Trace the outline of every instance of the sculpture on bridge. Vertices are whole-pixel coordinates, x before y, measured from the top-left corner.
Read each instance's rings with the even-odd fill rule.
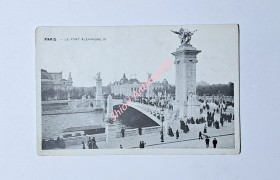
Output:
[[[190,102],[197,102],[196,92],[195,94],[195,92],[189,91],[187,98],[187,101]]]
[[[189,31],[186,29],[180,28],[180,29],[179,31],[175,31],[171,30],[173,33],[178,34],[179,40],[180,38],[181,45],[185,45],[190,44],[190,42],[192,35],[198,30],[192,31],[194,32]]]
[[[100,80],[100,73],[100,72],[96,74],[98,75],[96,75],[98,80],[99,78]]]

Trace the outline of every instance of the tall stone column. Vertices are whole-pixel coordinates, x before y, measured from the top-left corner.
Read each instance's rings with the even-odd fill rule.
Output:
[[[102,93],[102,79],[100,77],[100,73],[97,74],[96,83],[96,107],[101,107],[102,105],[103,96]]]
[[[151,95],[150,90],[151,92],[150,86],[151,85],[147,86],[147,98],[149,99]],[[148,73],[148,81],[151,77],[151,73]]]
[[[175,64],[176,69],[175,82],[175,88],[176,86],[175,90],[175,94],[176,102],[178,102],[179,98],[178,100],[179,94],[179,90],[178,92],[179,86],[179,62],[174,62]]]
[[[196,95],[196,67],[197,59],[196,55],[201,52],[200,50],[196,50],[192,45],[186,43],[182,43],[176,50],[176,52],[171,53],[175,56],[175,60],[174,63],[176,67],[176,93],[175,108],[179,108],[180,114],[179,112],[179,117],[184,118],[188,118],[192,117],[194,118],[198,118],[200,114],[199,110],[200,108],[200,104],[197,100]]]
[[[111,118],[111,114],[113,113],[113,107],[112,96],[110,95],[108,95],[107,102],[107,111],[106,116],[107,118]]]

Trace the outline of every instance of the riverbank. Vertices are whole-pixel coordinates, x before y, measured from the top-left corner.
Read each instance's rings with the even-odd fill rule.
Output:
[[[42,115],[44,116],[45,115],[53,115],[68,114],[83,113],[87,113],[97,111],[103,111],[103,108],[91,108],[89,109],[76,109],[60,110],[44,111],[42,111]]]

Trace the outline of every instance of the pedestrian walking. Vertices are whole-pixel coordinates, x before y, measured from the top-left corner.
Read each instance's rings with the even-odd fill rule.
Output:
[[[218,142],[215,137],[213,141],[212,144],[213,142],[213,147],[216,148]]]
[[[85,149],[85,143],[83,141],[82,144],[83,149]]]
[[[189,131],[189,127],[187,123],[185,126],[185,130],[187,134]]]
[[[207,135],[205,140],[206,146],[206,148],[209,148],[209,144],[210,140]]]
[[[199,135],[199,141],[201,139],[202,141],[203,137],[202,139],[202,134],[200,130]]]
[[[222,116],[220,119],[221,126],[223,127],[224,122]]]
[[[139,135],[142,135],[142,128],[140,126],[139,129],[138,127]]]
[[[207,133],[207,127],[205,123],[204,130],[204,134]]]
[[[177,128],[176,135],[176,139],[180,138],[179,137],[179,132]]]
[[[87,143],[88,149],[92,149],[92,142],[90,136],[89,139]]]
[[[121,133],[123,138],[125,135],[125,130],[122,126]]]
[[[160,131],[160,136],[161,142],[164,142],[164,139],[163,130]]]

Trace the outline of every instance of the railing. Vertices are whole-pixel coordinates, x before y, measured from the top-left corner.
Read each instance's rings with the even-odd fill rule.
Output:
[[[138,129],[129,129],[125,130],[125,131],[124,135],[125,133],[125,137],[130,136],[135,136],[139,134],[138,131]],[[122,136],[121,132],[117,132],[116,135],[117,138],[123,137]]]
[[[157,126],[155,127],[151,127],[143,128],[143,132],[141,133],[146,134],[157,133],[161,131],[162,127],[161,126]]]
[[[95,137],[96,142],[105,141],[106,141],[106,134],[104,133],[100,134],[88,135],[79,136],[64,138],[63,138],[65,142],[65,146],[78,145],[82,144],[83,141],[86,145],[89,138],[90,136],[90,138]]]
[[[42,111],[42,115],[50,115],[65,114],[78,113],[82,113],[91,112],[95,110],[93,109],[72,109],[68,110],[58,110],[46,111]]]
[[[155,133],[159,133],[160,132],[162,127],[160,126],[156,126],[154,127],[150,127],[142,128],[142,135]],[[135,136],[139,135],[139,129],[137,128],[133,129],[126,129],[124,135],[124,137],[128,137]],[[117,138],[121,138],[122,136],[121,132],[117,132],[116,135]]]
[[[81,145],[83,141],[86,145],[89,138],[95,137],[96,142],[106,141],[106,133],[101,133],[103,134],[86,135],[78,136],[63,138],[66,147],[68,146],[77,145]],[[155,126],[153,127],[148,127],[142,128],[142,135],[149,134],[158,133],[161,131],[162,127],[160,126]],[[139,136],[139,129],[137,128],[133,128],[135,129],[126,129],[125,132],[125,136],[123,137],[128,137]],[[122,136],[121,132],[116,132],[116,138],[121,138]]]
[[[81,101],[81,102],[77,104],[77,108],[85,107],[89,107],[89,102],[90,104],[89,100],[83,100],[85,101]]]

